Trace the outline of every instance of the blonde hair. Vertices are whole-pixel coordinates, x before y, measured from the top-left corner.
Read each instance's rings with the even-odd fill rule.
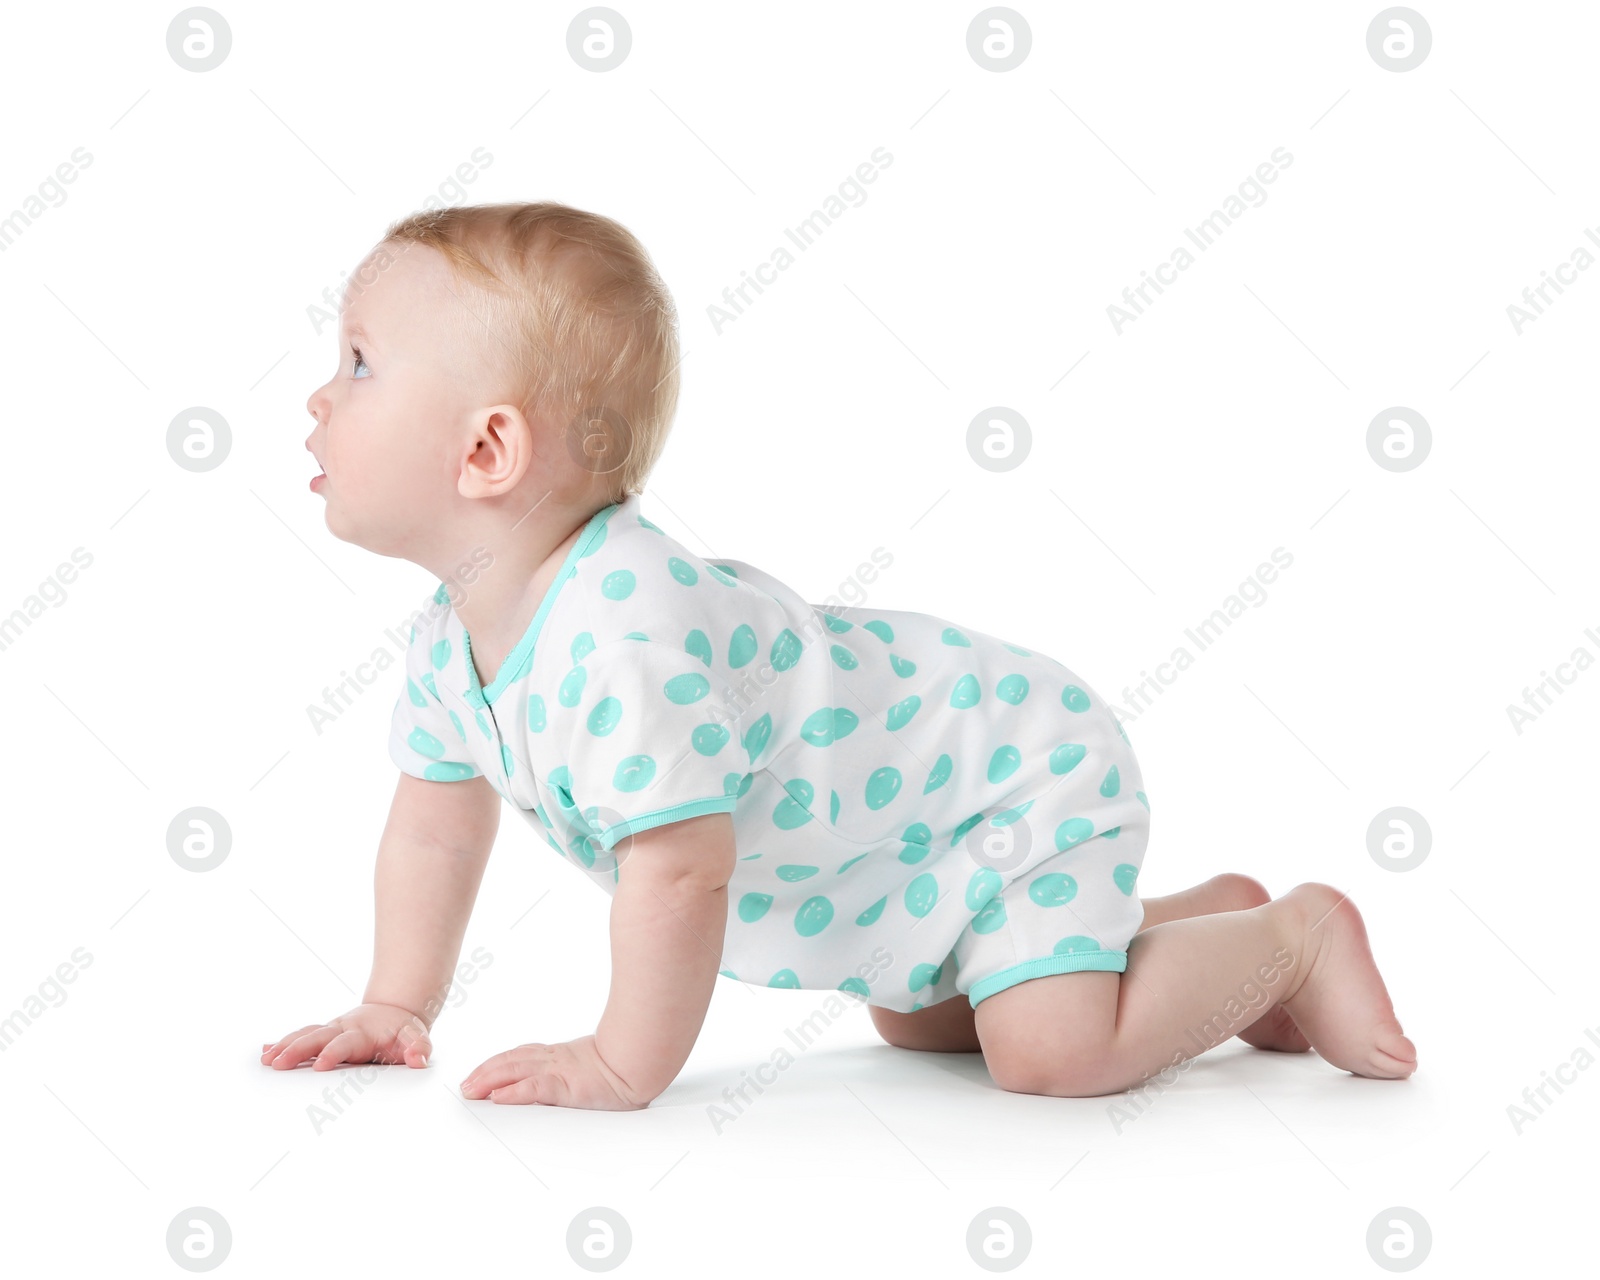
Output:
[[[543,413],[565,433],[567,447],[579,468],[603,474],[613,502],[640,492],[662,450],[675,413],[679,389],[678,321],[673,299],[642,244],[624,226],[605,216],[548,201],[457,206],[417,213],[393,222],[381,243],[424,244],[443,254],[460,276],[481,290],[483,320],[505,363],[519,371],[522,413],[531,420]]]

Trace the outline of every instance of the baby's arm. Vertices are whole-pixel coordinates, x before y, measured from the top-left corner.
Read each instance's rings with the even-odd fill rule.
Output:
[[[505,1103],[529,1103],[609,1110],[639,1110],[664,1091],[684,1065],[701,1028],[719,969],[727,916],[728,887],[737,856],[731,815],[711,813],[653,828],[625,839],[626,849],[618,848],[618,878],[610,916],[612,971],[609,998],[595,1034],[559,1044],[532,1043],[501,1053],[481,1064],[462,1083],[463,1096]]]
[[[727,887],[735,865],[735,841],[731,815],[715,812],[635,834],[621,864],[610,917],[612,973],[609,997],[596,1034],[599,1054],[640,1099],[658,1096],[681,1070],[701,1029],[721,963],[728,904]]]
[[[341,1063],[388,1062],[424,1066],[431,1047],[428,1033],[449,992],[464,933],[498,828],[501,800],[483,777],[447,782],[425,781],[402,771],[379,847],[375,875],[375,945],[373,966],[362,1004],[327,1023],[308,1025],[263,1048],[262,1062],[287,1070],[313,1057],[315,1069],[327,1070]]]
[[[449,994],[464,935],[498,828],[503,802],[484,776],[446,782],[421,780],[402,771],[381,841],[375,874],[376,915],[373,968],[363,1000],[411,1009],[431,1027]]]

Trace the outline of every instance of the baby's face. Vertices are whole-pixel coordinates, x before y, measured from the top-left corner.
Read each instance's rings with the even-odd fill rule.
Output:
[[[309,396],[306,406],[318,423],[305,442],[325,474],[312,480],[311,487],[326,499],[326,525],[335,536],[378,553],[424,563],[440,551],[433,543],[463,502],[457,486],[472,437],[474,414],[508,399],[503,380],[485,356],[485,324],[472,309],[482,304],[456,280],[443,256],[426,246],[389,244],[375,248],[349,283],[339,334],[339,367],[333,377]]]

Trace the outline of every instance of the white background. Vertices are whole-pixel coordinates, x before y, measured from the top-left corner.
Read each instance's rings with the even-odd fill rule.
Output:
[[[167,1224],[192,1205],[220,1212],[234,1235],[224,1274],[343,1273],[356,1266],[568,1275],[567,1224],[595,1204],[620,1212],[634,1233],[625,1272],[972,1275],[967,1224],[996,1205],[1027,1218],[1033,1274],[1290,1267],[1305,1276],[1373,1274],[1367,1225],[1392,1205],[1424,1215],[1437,1275],[1584,1258],[1600,1070],[1584,1070],[1519,1134],[1506,1111],[1600,1026],[1593,948],[1594,667],[1518,733],[1506,709],[1600,629],[1592,572],[1597,271],[1588,270],[1518,335],[1506,311],[1600,227],[1592,5],[1424,5],[1433,50],[1414,71],[1384,70],[1365,46],[1379,4],[1022,5],[1033,48],[1014,71],[986,71],[966,51],[976,4],[622,5],[634,46],[615,71],[586,71],[566,50],[575,6],[227,4],[232,53],[212,72],[185,71],[165,47],[175,8],[136,3],[11,12],[0,57],[3,216],[82,146],[93,162],[0,253],[0,341],[10,402],[0,617],[26,605],[78,546],[93,563],[2,650],[7,861],[0,1015],[22,1008],[79,947],[92,957],[1,1052],[7,1272],[172,1275]],[[644,240],[679,302],[686,353],[680,415],[643,510],[702,553],[749,560],[823,601],[879,546],[894,556],[866,603],[933,613],[1054,655],[1116,701],[1280,546],[1294,565],[1128,727],[1155,812],[1145,897],[1239,870],[1279,893],[1306,879],[1334,883],[1357,901],[1421,1069],[1408,1083],[1377,1082],[1230,1041],[1119,1132],[1100,1100],[1005,1094],[975,1056],[915,1054],[883,1045],[858,1007],[801,1053],[787,1037],[827,996],[719,981],[703,1035],[679,1080],[644,1112],[611,1114],[462,1102],[458,1080],[500,1049],[592,1032],[608,990],[607,903],[508,811],[464,948],[493,957],[437,1024],[432,1069],[385,1068],[319,1132],[307,1113],[337,1076],[261,1067],[259,1045],[357,1003],[370,962],[373,857],[396,775],[384,749],[398,666],[318,735],[306,712],[433,591],[433,577],[331,538],[309,481],[307,399],[338,357],[308,315],[388,226],[432,196],[450,203],[554,198],[616,217]],[[706,311],[880,146],[893,164],[744,314],[717,334]],[[1293,166],[1119,337],[1106,312],[1280,146]],[[167,456],[167,425],[191,405],[221,413],[234,441],[222,467],[195,475]],[[1368,855],[1367,824],[1396,804],[1424,814],[1434,843],[1421,867],[1397,874]],[[1020,412],[1033,435],[1024,465],[994,474],[967,454],[967,424],[995,404]],[[1367,424],[1396,404],[1428,420],[1433,448],[1419,468],[1391,473],[1367,453]],[[232,852],[203,875],[168,856],[167,824],[196,804],[226,817]],[[786,1045],[795,1060],[720,1133],[707,1110]],[[450,175],[481,146],[493,160],[460,189]]]

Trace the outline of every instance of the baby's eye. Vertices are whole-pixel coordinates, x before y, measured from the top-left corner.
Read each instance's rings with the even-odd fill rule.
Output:
[[[367,372],[366,376],[370,376],[370,368],[368,368],[359,348],[352,347],[352,350],[354,358],[352,364],[351,375],[353,379],[359,376],[356,371],[358,367],[363,368],[367,368]]]

